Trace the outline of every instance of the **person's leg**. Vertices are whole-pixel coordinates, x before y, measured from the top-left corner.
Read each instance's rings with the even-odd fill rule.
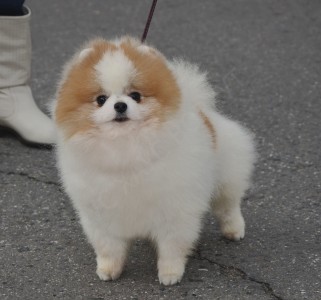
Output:
[[[23,0],[0,0],[0,125],[11,128],[15,131],[27,142],[45,144],[50,144],[55,142],[55,132],[54,125],[51,119],[41,112],[35,103],[29,86],[30,74],[31,52],[31,44],[29,23],[31,14],[28,8],[22,6]],[[22,9],[23,14],[19,16],[19,13]],[[4,15],[10,12],[14,15]]]
[[[23,6],[24,0],[0,0],[0,15],[3,16],[20,16],[24,14],[23,11]]]

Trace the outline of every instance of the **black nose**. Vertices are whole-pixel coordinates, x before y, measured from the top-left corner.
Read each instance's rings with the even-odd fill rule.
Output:
[[[120,113],[124,113],[127,109],[127,104],[123,102],[118,102],[114,104],[114,108],[116,111],[116,112]]]

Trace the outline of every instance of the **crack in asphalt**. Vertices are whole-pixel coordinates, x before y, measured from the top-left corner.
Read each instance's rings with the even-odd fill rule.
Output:
[[[60,192],[64,193],[64,192],[60,184],[57,182],[49,180],[42,180],[36,177],[32,176],[27,173],[23,172],[4,171],[0,170],[0,173],[6,175],[13,175],[25,177],[29,179],[30,180],[45,184],[52,185],[56,186]]]
[[[232,266],[228,266],[217,262],[210,259],[206,257],[201,255],[201,250],[198,249],[194,252],[196,252],[196,256],[192,256],[192,258],[199,260],[207,261],[208,263],[216,265],[225,271],[232,271],[237,275],[243,279],[246,280],[260,284],[264,291],[270,295],[275,299],[281,300],[285,300],[283,298],[275,294],[270,284],[266,282],[258,280],[250,276],[245,272],[239,268]]]

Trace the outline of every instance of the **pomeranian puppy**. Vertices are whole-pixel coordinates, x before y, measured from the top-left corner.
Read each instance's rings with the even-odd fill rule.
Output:
[[[198,68],[183,61],[169,61],[157,50],[132,38],[126,37],[112,41],[97,39],[87,44],[66,66],[56,95],[54,114],[59,136],[57,146],[58,164],[64,187],[79,215],[81,224],[96,253],[98,277],[103,280],[113,280],[119,277],[124,266],[129,242],[136,237],[149,238],[155,243],[158,254],[158,275],[160,283],[167,285],[175,284],[182,279],[187,258],[200,233],[204,213],[210,208],[219,221],[222,233],[227,239],[238,240],[244,237],[245,224],[240,209],[241,199],[249,185],[255,154],[252,135],[241,125],[223,116],[214,109],[215,94],[206,77]]]

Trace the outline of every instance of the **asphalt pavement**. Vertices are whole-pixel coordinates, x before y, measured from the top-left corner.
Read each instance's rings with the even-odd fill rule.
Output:
[[[181,57],[198,64],[205,70],[218,93],[218,108],[255,132],[259,156],[252,187],[244,199],[243,210],[247,225],[245,239],[240,242],[229,242],[221,237],[216,221],[209,214],[204,220],[204,228],[198,246],[189,260],[183,280],[179,285],[168,287],[160,286],[157,279],[156,256],[149,242],[137,240],[133,244],[125,270],[119,281],[103,282],[96,277],[94,252],[86,240],[70,202],[60,186],[55,164],[54,151],[26,147],[7,131],[0,129],[0,207],[1,211],[0,246],[0,299],[242,299],[307,299],[312,300],[321,299],[321,179],[321,0],[315,0],[238,0],[159,0],[147,40],[169,57]],[[28,0],[27,4],[32,10],[33,67],[31,84],[37,102],[44,111],[53,96],[63,63],[87,40],[97,36],[111,38],[127,34],[141,37],[151,0],[127,1]]]

